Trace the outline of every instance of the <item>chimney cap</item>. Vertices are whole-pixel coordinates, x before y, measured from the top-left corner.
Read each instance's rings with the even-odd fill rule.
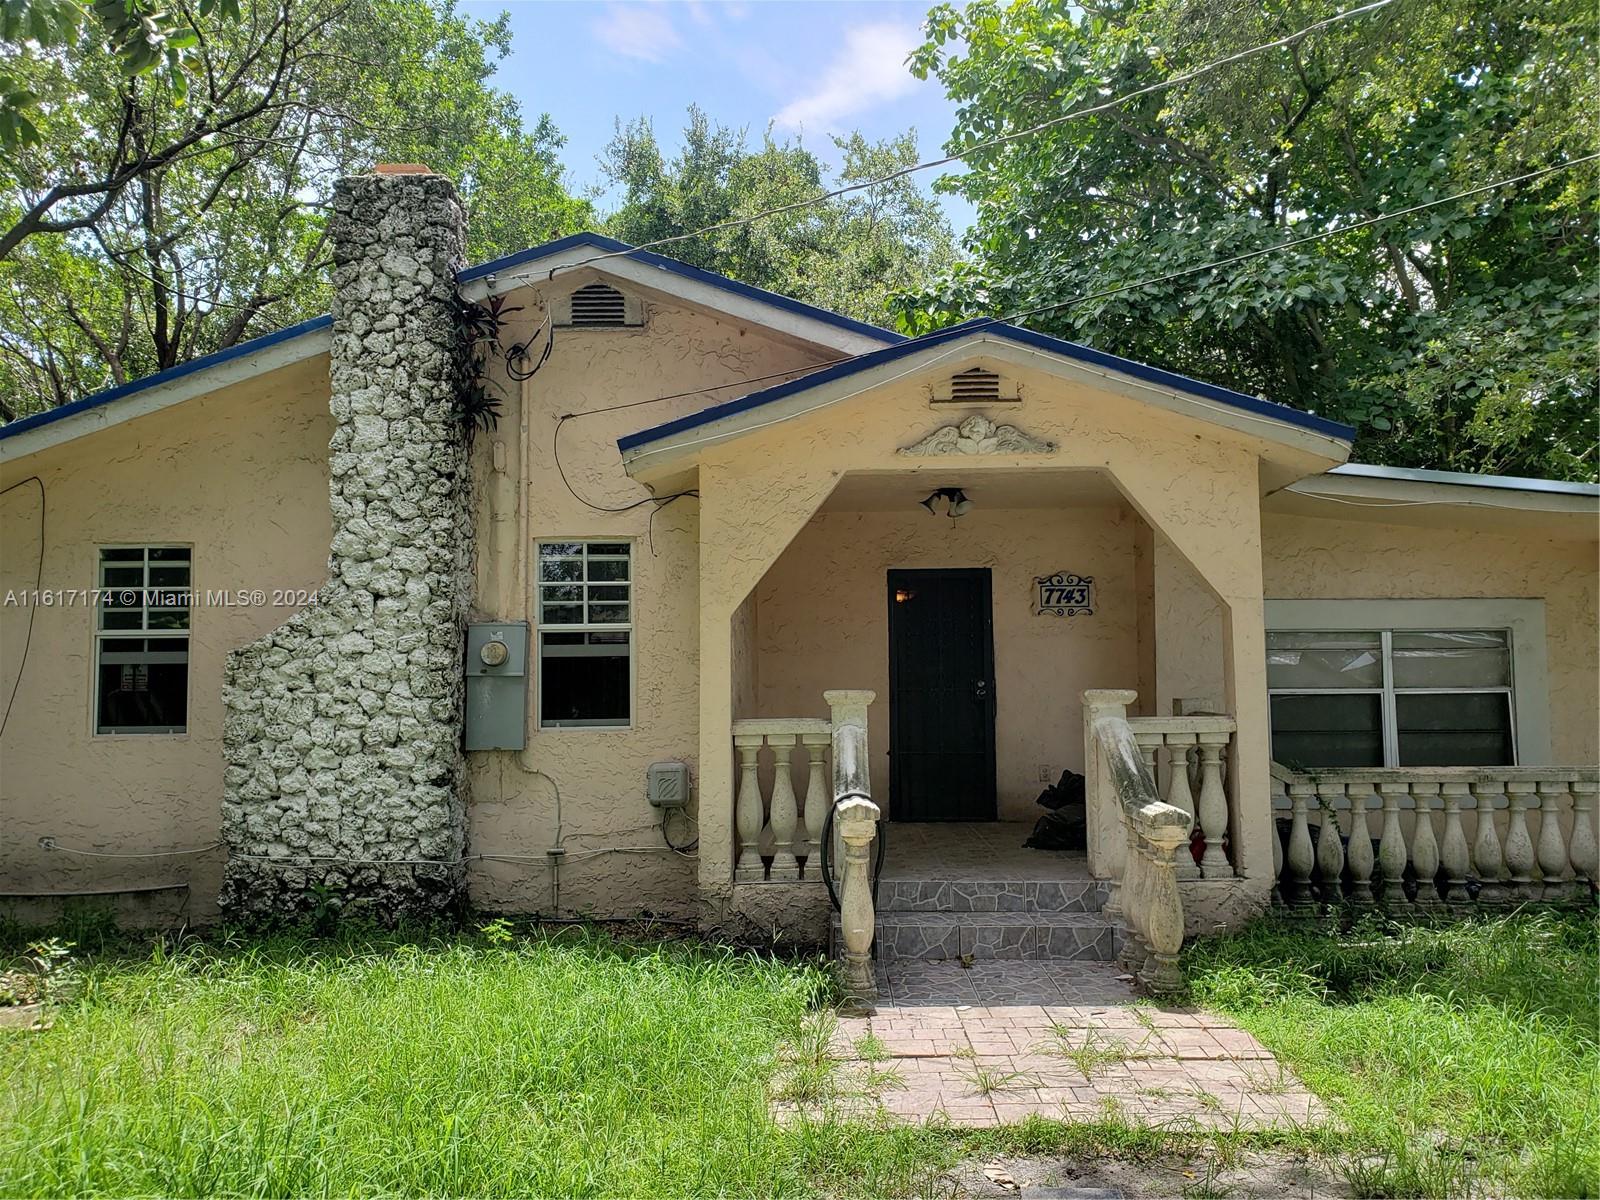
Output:
[[[374,172],[379,175],[429,175],[434,174],[427,165],[415,163],[379,163],[374,167]]]

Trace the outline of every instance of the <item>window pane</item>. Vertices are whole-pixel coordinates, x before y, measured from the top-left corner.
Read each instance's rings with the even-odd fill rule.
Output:
[[[100,686],[97,732],[181,732],[186,726],[187,665],[182,663],[128,664],[102,664],[99,669]]]
[[[102,609],[101,616],[101,628],[109,630],[134,630],[142,628],[142,613],[137,609],[126,611],[117,611],[110,609]]]
[[[143,563],[145,556],[145,551],[141,548],[106,548],[101,550],[100,555],[102,563],[115,562],[132,562]]]
[[[629,598],[630,587],[626,584],[612,584],[606,585],[597,584],[589,586],[589,598],[594,601],[617,601],[626,602]]]
[[[175,562],[188,562],[190,557],[189,547],[180,547],[160,548],[149,549],[149,557],[152,562],[170,561]]]
[[[549,584],[541,585],[541,597],[546,603],[553,602],[581,602],[583,598],[583,588],[582,584]]]
[[[1382,688],[1381,637],[1376,633],[1271,632],[1267,635],[1269,687],[1274,689],[1347,688]]]
[[[140,566],[104,565],[101,572],[101,586],[109,588],[140,588],[144,581],[144,568]]]
[[[582,561],[575,558],[561,558],[545,557],[541,550],[540,569],[540,580],[545,581],[576,581],[582,578]]]
[[[588,623],[597,624],[626,624],[629,619],[629,606],[625,604],[599,604],[591,603],[589,607]]]
[[[588,549],[590,556],[621,556],[626,557],[629,553],[629,546],[625,543],[597,543],[589,543]]]
[[[1275,760],[1293,768],[1383,766],[1380,696],[1358,694],[1354,695],[1280,695],[1271,697],[1272,753]]]
[[[540,722],[545,725],[626,725],[630,717],[629,694],[629,657],[627,644],[552,645],[547,638],[541,638]]]
[[[1506,687],[1510,685],[1510,662],[1506,635],[1502,632],[1397,632],[1392,635],[1394,685],[1398,688],[1479,688]]]
[[[1395,696],[1400,766],[1444,766],[1513,765],[1514,756],[1508,695],[1504,693],[1404,694]]]
[[[190,579],[190,568],[188,564],[176,565],[153,565],[149,572],[149,584],[155,588],[178,590],[187,590]]]
[[[187,629],[189,625],[189,613],[187,609],[166,609],[164,610],[151,610],[147,617],[147,628],[154,630]]]
[[[587,578],[592,581],[627,581],[629,577],[629,563],[625,560],[599,560],[591,558],[588,563],[588,571]]]
[[[548,625],[553,624],[582,624],[584,620],[584,610],[581,604],[570,605],[564,604],[543,604],[541,610],[541,623]]]

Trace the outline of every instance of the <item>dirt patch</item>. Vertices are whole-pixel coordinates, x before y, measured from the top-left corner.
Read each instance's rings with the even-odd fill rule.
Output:
[[[1006,1157],[967,1160],[941,1176],[930,1193],[950,1197],[1009,1197],[1024,1200],[1031,1194],[1049,1195],[1044,1189],[1073,1187],[1107,1189],[1131,1198],[1195,1198],[1209,1197],[1314,1198],[1350,1197],[1353,1192],[1328,1162],[1285,1151],[1260,1151],[1232,1155],[1225,1166],[1214,1154],[1172,1155],[1153,1161],[1132,1161],[1104,1157],[1095,1159]]]

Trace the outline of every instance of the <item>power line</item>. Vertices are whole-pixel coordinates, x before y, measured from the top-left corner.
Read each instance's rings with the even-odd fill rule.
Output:
[[[993,317],[979,319],[959,328],[963,334],[1017,321],[1043,313],[1073,306],[1220,268],[1298,246],[1322,240],[1538,178],[1600,159],[1599,152],[1475,187],[1444,197],[1295,238],[1235,255],[1156,276]],[[859,360],[879,351],[869,351],[817,364],[805,373]],[[630,408],[660,400],[681,398],[682,392],[614,407]],[[614,410],[592,409],[569,417]],[[720,390],[732,385],[722,384],[711,390]],[[677,448],[698,443],[679,443]]]
[[[771,217],[820,204],[852,193],[877,187],[918,172],[963,161],[971,155],[1025,138],[1077,119],[1109,111],[1137,98],[1184,84],[1221,68],[1265,52],[1293,44],[1332,25],[1385,8],[1396,0],[1374,0],[1367,4],[1332,15],[1285,36],[1212,61],[1187,72],[1138,88],[1109,100],[1072,111],[1021,130],[980,141],[957,153],[904,167],[884,175],[742,217],[711,224],[703,228],[646,242],[625,250],[598,254],[549,270],[548,277],[597,262],[692,239],[712,233],[740,227]]]

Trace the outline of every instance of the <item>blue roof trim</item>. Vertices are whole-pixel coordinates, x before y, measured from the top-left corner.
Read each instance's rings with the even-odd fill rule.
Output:
[[[102,391],[60,407],[14,420],[0,426],[1,440],[56,422],[129,396],[326,328],[332,325],[332,315],[323,315],[261,336],[139,379]]]
[[[848,361],[618,439],[619,450],[627,451],[776,401],[786,397],[979,332],[991,336],[1127,375],[1193,396],[1208,399],[1236,409],[1291,424],[1342,441],[1351,442],[1357,433],[1352,427],[1278,404],[1023,328],[980,318],[853,358]]]
[[[1482,475],[1460,472],[1410,468],[1400,468],[1358,463],[1346,463],[1326,473],[1331,475],[1410,483],[1455,485],[1507,490],[1592,497],[1600,497],[1600,484],[1493,475]]]
[[[904,335],[772,292],[645,250],[638,250],[626,243],[591,232],[583,232],[467,269],[458,275],[458,283],[470,282],[555,255],[576,247],[590,247],[602,253],[624,255],[633,260],[721,290],[859,334],[890,343],[907,341]]]

